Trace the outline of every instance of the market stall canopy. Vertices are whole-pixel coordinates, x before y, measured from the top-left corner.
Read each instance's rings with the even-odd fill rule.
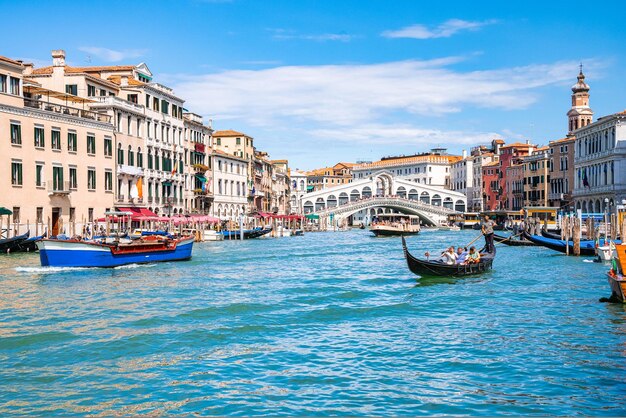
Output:
[[[0,215],[12,215],[12,211],[4,207],[0,207]]]
[[[319,219],[319,215],[315,214],[308,214],[304,216],[308,219]]]
[[[145,220],[145,218],[154,218],[159,217],[155,213],[146,208],[128,207],[118,207],[117,210],[124,212],[130,212],[133,220]]]

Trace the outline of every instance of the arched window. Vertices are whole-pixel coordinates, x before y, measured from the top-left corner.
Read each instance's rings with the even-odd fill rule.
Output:
[[[133,166],[134,164],[134,154],[132,150],[132,146],[130,144],[128,147],[128,165]]]
[[[443,201],[443,206],[448,209],[453,209],[453,202],[452,198],[448,197],[446,197]]]
[[[359,198],[360,200],[360,194],[358,190],[355,189],[351,191],[350,196],[350,201],[352,201],[353,202],[358,200]]]
[[[339,202],[338,200],[339,205],[343,205],[349,202],[348,194],[344,192],[341,192],[339,196]]]
[[[327,199],[327,207],[329,208],[336,207],[337,205],[337,199],[335,195],[330,195]]]
[[[118,147],[117,158],[118,159],[117,163],[121,165],[125,164],[124,163],[124,153],[122,149],[122,147],[120,143],[118,143]]]
[[[325,207],[325,203],[323,199],[323,198],[319,197],[321,198],[317,198],[315,205],[315,209],[316,211],[323,210]]]
[[[436,194],[432,196],[431,203],[434,206],[441,206],[442,200],[440,195]]]
[[[303,206],[304,211],[305,215],[307,213],[313,212],[314,208],[314,206],[312,202],[310,201],[306,201]]]
[[[422,203],[429,204],[431,203],[430,196],[428,192],[424,191],[420,193],[420,200]]]

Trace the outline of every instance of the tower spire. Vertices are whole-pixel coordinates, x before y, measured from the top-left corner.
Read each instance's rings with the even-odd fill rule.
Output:
[[[591,123],[593,116],[593,112],[589,106],[589,85],[585,83],[585,76],[583,72],[583,65],[581,61],[579,65],[579,73],[577,77],[577,82],[572,87],[572,104],[571,108],[568,112],[568,136],[573,136],[573,132],[578,129]]]

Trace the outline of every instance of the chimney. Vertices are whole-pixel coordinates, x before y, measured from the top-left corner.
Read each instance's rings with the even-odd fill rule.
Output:
[[[33,70],[33,64],[31,63],[25,63],[24,66],[23,74],[26,75],[31,75]]]
[[[66,55],[64,50],[53,50],[52,52],[53,64],[54,67],[64,67],[65,65],[65,61]]]
[[[128,85],[128,76],[123,75],[122,77],[121,75],[121,79],[120,83],[121,87],[127,87]]]
[[[464,149],[462,152],[462,158],[465,159],[467,158],[467,150]]]

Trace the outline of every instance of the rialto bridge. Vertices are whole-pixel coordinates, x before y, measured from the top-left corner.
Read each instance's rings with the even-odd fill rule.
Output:
[[[320,216],[321,222],[327,223],[332,218],[334,224],[339,224],[352,215],[360,213],[367,224],[374,213],[379,213],[385,209],[390,209],[405,213],[418,215],[424,224],[437,224],[442,221],[446,221],[447,215],[466,211],[466,196],[460,193],[445,189],[398,178],[388,171],[381,171],[373,174],[369,178],[355,181],[351,183],[300,195],[298,205],[301,210],[306,214],[314,213]]]

